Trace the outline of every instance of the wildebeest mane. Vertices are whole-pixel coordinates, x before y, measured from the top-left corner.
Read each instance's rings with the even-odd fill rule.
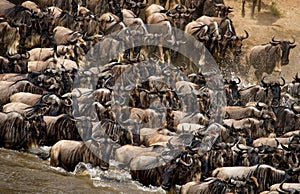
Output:
[[[48,129],[47,133],[48,133],[47,139],[47,143],[48,145],[52,145],[56,143],[57,141],[65,139],[66,140],[81,140],[81,137],[73,119],[74,119],[72,116],[65,114],[61,115],[59,115],[57,120],[54,122],[49,123],[47,127]]]
[[[8,9],[7,10],[5,16],[9,21],[16,25],[25,24],[27,26],[31,26],[32,22],[31,21],[32,15],[31,11],[27,8],[23,6],[19,5],[17,5]]]
[[[105,162],[101,159],[102,157],[100,151],[101,153],[101,147],[100,149],[98,143],[92,140],[87,140],[81,147],[80,152],[82,153],[83,157],[83,162],[88,162],[92,164],[92,166],[97,166],[103,163]]]
[[[120,144],[121,145],[132,144],[132,136],[131,132],[127,129],[121,126],[120,124],[113,121],[109,119],[104,119],[100,121],[100,122],[97,129],[104,130],[105,134],[109,136],[110,138],[114,139],[116,134],[119,138],[118,144],[119,142]]]
[[[58,19],[59,25],[63,25],[60,23],[65,22],[65,25],[64,26],[68,28],[72,28],[71,24],[73,23],[71,22],[74,22],[73,16],[67,11],[62,11],[59,15],[57,19]]]
[[[32,140],[37,140],[37,134],[35,130],[32,130],[31,125],[29,121],[24,119],[21,114],[14,112],[10,112],[12,113],[7,113],[7,119],[1,122],[0,123],[0,129],[1,127],[0,136],[0,145],[5,147],[8,148],[19,150],[19,149],[23,149],[27,150],[32,145],[30,144],[37,143]]]

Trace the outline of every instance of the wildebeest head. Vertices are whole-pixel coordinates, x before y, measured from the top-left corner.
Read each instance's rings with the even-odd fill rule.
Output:
[[[105,136],[101,135],[100,137],[96,137],[96,136],[94,133],[91,138],[93,140],[89,140],[86,144],[86,148],[84,149],[89,149],[89,152],[85,152],[90,155],[92,154],[94,156],[89,156],[85,155],[84,157],[86,157],[86,160],[90,160],[89,161],[92,165],[97,166],[99,165],[102,170],[108,170],[109,166],[109,162],[110,156],[114,146],[115,146],[118,139],[117,134],[114,139],[108,137],[104,135]]]
[[[8,53],[12,54],[12,55],[17,53],[18,51],[18,47],[20,43],[20,38],[19,27],[13,26],[9,24],[9,23],[5,21],[1,21],[0,24],[0,28],[1,34],[0,32],[1,43],[8,48],[2,52],[2,56],[7,50],[8,52]]]
[[[295,39],[293,36],[293,42],[288,41],[284,40],[275,40],[275,35],[274,37],[273,35],[272,40],[270,43],[274,46],[280,45],[281,51],[282,51],[281,58],[281,64],[283,65],[287,65],[289,62],[289,57],[290,49],[292,49],[296,47],[297,46],[293,43],[295,43]]]
[[[30,56],[29,52],[27,52],[24,54],[17,54],[11,55],[8,51],[6,54],[9,61],[9,63],[4,65],[4,64],[2,65],[7,67],[2,67],[2,73],[27,73],[28,71],[28,60]]]
[[[225,83],[226,85],[224,87],[227,99],[227,105],[240,105],[240,94],[238,86],[241,82],[240,78],[238,78],[238,81],[232,80],[231,80],[228,82],[225,78]]]
[[[101,133],[102,132],[106,132],[104,133],[113,139],[116,134],[118,138],[117,142],[121,145],[132,144],[133,140],[133,138],[132,134],[129,130],[118,123],[115,122],[109,119],[102,119],[96,129],[98,131]]]
[[[164,171],[162,175],[162,181],[161,185],[164,190],[169,190],[175,186],[175,184],[181,185],[193,180],[193,178],[200,179],[199,175],[195,172],[195,167],[198,171],[197,172],[201,171],[201,163],[198,159],[197,155],[195,154],[190,153],[186,151],[175,150],[171,150],[169,154],[173,157],[170,162],[165,165]]]
[[[108,34],[114,32],[114,31],[123,29],[125,26],[121,21],[119,17],[109,12],[108,13],[102,14],[98,20],[99,21],[99,25],[100,31],[104,33],[104,34]]]
[[[267,104],[269,99],[269,95],[272,95],[272,99],[271,104],[272,105],[278,106],[280,102],[281,94],[281,86],[284,86],[285,84],[285,80],[282,76],[281,79],[284,82],[280,83],[280,81],[270,82],[266,82],[264,77],[261,81],[261,82],[266,89],[266,96]],[[271,93],[269,93],[269,90],[271,90]]]
[[[146,0],[146,3],[142,3],[144,2],[140,0],[136,1],[130,0],[125,0],[123,4],[123,9],[127,9],[133,11],[135,15],[139,16],[140,12],[140,10],[146,8],[147,4],[148,4],[148,0]]]
[[[231,43],[232,51],[235,56],[240,55],[242,51],[242,47],[243,45],[242,41],[248,38],[249,36],[248,32],[245,30],[244,30],[246,35],[244,36],[235,36],[231,37]]]
[[[37,141],[36,144],[39,145],[44,145],[46,141],[46,122],[44,120],[42,115],[34,115],[29,117],[25,116],[24,117],[25,121],[27,121],[29,125],[29,128],[32,133],[36,134]]]

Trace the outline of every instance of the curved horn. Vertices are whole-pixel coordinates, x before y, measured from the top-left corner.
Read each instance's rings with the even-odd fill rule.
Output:
[[[238,145],[241,145],[239,144],[238,143],[236,147],[240,150],[244,151],[244,150],[248,151],[248,149],[246,148],[242,148]]]
[[[95,136],[94,138],[95,134],[94,132],[91,136],[91,139],[94,141],[99,142],[100,140],[95,138]]]
[[[248,38],[249,36],[248,32],[245,30],[244,30],[246,34],[246,36],[242,36],[241,39],[243,40]]]
[[[238,82],[236,82],[236,84],[240,84],[241,83],[241,79],[238,77],[237,76]]]
[[[263,83],[263,87],[268,87],[269,85],[269,83],[266,83],[265,80],[266,76],[264,76],[262,80],[261,81],[262,85]]]
[[[119,140],[119,135],[115,134],[113,134],[114,139],[112,138],[111,137],[112,142],[117,143]]]
[[[273,35],[272,38],[272,42],[275,43],[280,43],[282,41],[275,40],[275,35]]]
[[[49,93],[43,96],[42,97],[42,102],[43,102],[47,104],[48,103],[45,99],[45,97],[49,97],[51,94],[52,93]]]
[[[193,160],[191,156],[189,156],[190,161],[188,162],[190,163],[186,163],[186,162],[182,160],[182,158],[179,159],[179,162],[188,167],[192,166],[193,162]]]
[[[259,109],[261,109],[265,107],[260,105],[260,101],[259,100],[256,104],[256,107]]]
[[[131,1],[128,3],[130,3],[132,8],[136,7],[137,3],[135,1]]]
[[[67,38],[67,41],[72,43],[78,40],[78,37],[71,38],[69,35]]]
[[[294,44],[295,42],[295,38],[296,37],[292,36],[293,42],[288,41],[289,44]]]
[[[275,140],[277,144],[276,149],[280,144],[280,143],[276,137]]]
[[[288,190],[283,188],[283,184],[285,183],[286,179],[282,181],[279,186],[279,189],[276,190],[280,193],[284,192],[285,193],[290,193],[292,192]]]
[[[171,137],[168,141],[167,145],[170,149],[174,149],[176,148],[172,145],[171,140],[172,139]]]
[[[72,106],[73,104],[73,100],[69,98],[65,100],[69,101],[69,103],[65,103],[66,106]]]
[[[285,150],[287,151],[291,151],[291,149],[290,149],[281,143],[280,142],[281,147]]]
[[[300,112],[295,109],[295,107],[294,107],[297,102],[294,102],[291,106],[292,111],[297,114],[299,114]]]
[[[28,59],[30,58],[30,53],[27,51],[26,51],[24,56],[24,54],[20,55],[23,57],[21,58]]]
[[[229,112],[226,111],[225,115],[225,119],[230,119],[230,115]]]
[[[281,79],[283,82],[281,85],[279,82],[279,86],[284,86],[285,84],[285,80],[282,76]]]
[[[298,75],[298,72],[297,72],[294,78],[295,81],[298,82],[300,81],[300,79]]]
[[[10,55],[10,54],[7,50],[6,54],[8,58],[13,59],[20,59],[21,55],[20,54]]]

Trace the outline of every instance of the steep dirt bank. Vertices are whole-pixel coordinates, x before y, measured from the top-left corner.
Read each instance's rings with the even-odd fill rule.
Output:
[[[262,44],[267,43],[271,40],[272,35],[275,35],[276,39],[287,39],[292,41],[291,35],[295,37],[297,46],[296,48],[291,50],[290,57],[290,61],[289,65],[283,67],[281,75],[289,81],[291,81],[296,72],[300,71],[300,44],[300,21],[299,0],[286,0],[282,1],[278,0],[262,0],[263,4],[261,12],[259,13],[255,10],[254,18],[251,17],[251,8],[252,4],[248,1],[245,6],[246,16],[244,17],[241,16],[241,10],[242,4],[241,0],[225,0],[225,4],[229,5],[234,8],[234,12],[232,12],[229,16],[232,20],[238,34],[244,34],[244,30],[248,30],[250,37],[246,40],[245,40],[243,45],[244,53],[247,53],[254,45],[258,45]],[[282,15],[281,17],[276,16],[271,13],[270,9],[272,2],[276,2],[276,7],[281,11]],[[273,72],[272,76],[277,76],[279,75]],[[250,71],[250,75],[254,76],[253,71]]]

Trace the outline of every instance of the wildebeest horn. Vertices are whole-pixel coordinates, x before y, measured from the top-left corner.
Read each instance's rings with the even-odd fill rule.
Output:
[[[291,44],[294,44],[295,42],[295,38],[296,37],[292,36],[293,42],[288,41],[290,45]]]
[[[240,84],[241,83],[241,79],[238,77],[237,76],[238,82],[236,82],[236,84]]]
[[[6,54],[8,58],[13,59],[20,59],[21,57],[21,55],[20,54],[10,55],[10,54],[7,50]]]
[[[278,85],[283,86],[285,85],[285,80],[282,76],[281,79],[283,82],[284,83]]]
[[[135,1],[131,1],[129,2],[132,8],[136,7],[136,5],[137,5]]]
[[[172,139],[171,137],[168,141],[167,146],[169,149],[174,149],[176,148],[172,145],[171,140]]]
[[[265,80],[266,76],[265,75],[261,81],[262,85],[263,83],[263,87],[268,87],[269,84],[265,82]]]
[[[47,103],[48,103],[46,99],[45,98],[50,96],[52,94],[50,93],[47,94],[43,96],[42,97],[42,102]]]
[[[24,55],[23,53],[21,56],[21,57],[25,59],[29,59],[30,58],[30,54],[27,50]]]
[[[276,149],[280,144],[280,143],[276,137],[275,140],[277,144]]]
[[[259,100],[256,104],[256,107],[260,109],[264,108],[265,107],[260,105],[260,101]]]
[[[65,105],[68,106],[72,106],[73,104],[73,100],[69,98],[67,99],[66,99],[65,103],[66,101]],[[69,102],[68,103],[68,101],[69,101]]]
[[[214,4],[215,7],[223,7],[225,5],[221,3],[218,4]]]
[[[187,163],[181,158],[180,157],[179,162],[188,167],[189,167],[193,164],[193,160],[191,156],[189,156],[189,160],[190,159],[189,163]]]
[[[242,39],[247,39],[249,36],[248,32],[245,30],[244,30],[246,34],[246,36],[242,36],[241,39],[244,40]]]
[[[68,38],[67,36],[67,41],[72,43],[78,40],[78,37],[71,38],[70,35]]]
[[[284,192],[285,193],[290,193],[292,192],[288,190],[283,188],[283,184],[285,183],[286,179],[285,179],[280,183],[279,188],[279,190],[277,187],[277,191],[280,193]]]
[[[277,43],[277,44],[281,42],[280,40],[278,41],[279,40],[275,40],[275,35],[272,36],[272,41],[273,43]]]
[[[110,14],[109,16],[109,20],[106,22],[110,23],[113,22],[114,19],[113,18]]]
[[[295,109],[295,107],[294,107],[297,102],[294,102],[291,106],[292,111],[297,114],[299,114],[300,112]]]
[[[281,143],[280,142],[281,147],[285,150],[287,151],[291,151],[291,149],[290,149]]]
[[[297,72],[294,78],[294,79],[296,82],[300,82],[300,78],[298,76],[298,72]]]
[[[241,144],[237,144],[237,147],[239,150],[246,151],[244,150],[248,151],[248,149],[246,148],[241,148],[239,145]]]
[[[91,136],[91,139],[95,141],[99,141],[99,140],[95,138],[95,134],[94,132]]]
[[[228,113],[226,110],[225,115],[225,119],[229,119],[230,117],[229,111]]]
[[[112,138],[111,140],[115,143],[119,141],[119,135],[115,134],[113,134],[114,139]]]

